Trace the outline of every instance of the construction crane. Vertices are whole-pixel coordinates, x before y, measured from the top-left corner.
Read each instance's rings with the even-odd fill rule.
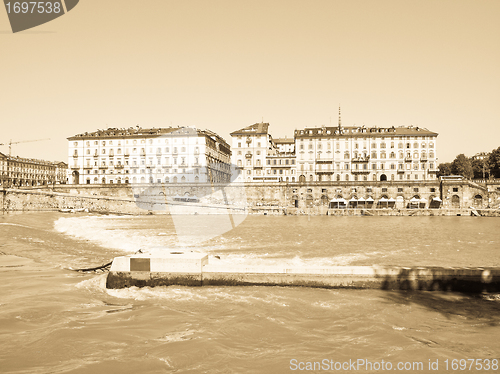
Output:
[[[39,139],[33,140],[21,141],[13,142],[11,139],[8,144],[9,146],[9,157],[11,157],[11,146],[14,144],[24,143],[33,142],[41,141],[50,140],[50,138],[47,138],[43,139]],[[6,144],[0,143],[0,145],[4,145]]]

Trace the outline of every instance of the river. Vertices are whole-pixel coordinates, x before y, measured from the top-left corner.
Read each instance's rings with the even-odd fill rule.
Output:
[[[341,372],[379,372],[390,367],[392,371],[419,372],[453,372],[452,364],[460,365],[460,360],[488,360],[489,370],[468,364],[465,372],[496,372],[494,362],[500,358],[500,298],[494,294],[472,296],[452,293],[267,287],[168,287],[107,290],[104,286],[106,274],[80,273],[70,270],[104,264],[116,256],[160,247],[207,252],[210,259],[228,263],[315,265],[372,265],[500,266],[500,232],[497,218],[459,217],[393,217],[249,216],[237,227],[206,241],[203,232],[217,224],[217,218],[188,220],[194,226],[179,239],[172,216],[106,216],[46,212],[7,214],[0,217],[0,372],[5,373],[285,373],[313,367]]]

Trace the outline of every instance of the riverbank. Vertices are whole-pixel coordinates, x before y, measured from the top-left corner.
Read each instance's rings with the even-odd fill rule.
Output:
[[[245,215],[249,214],[276,215],[306,215],[353,216],[467,216],[500,217],[500,209],[488,209],[471,207],[453,208],[448,207],[432,208],[416,208],[408,209],[397,206],[379,209],[375,203],[369,208],[357,208],[329,209],[328,204],[319,202],[305,207],[290,206],[285,199],[282,203],[263,203],[260,198],[255,201],[240,190],[235,191],[225,196],[221,190],[214,192],[215,197],[199,198],[193,193],[183,196],[191,196],[197,198],[185,198],[177,194],[170,196],[173,192],[161,186],[153,188],[128,188],[106,189],[67,189],[63,192],[44,189],[13,189],[1,190],[2,208],[3,213],[19,211],[59,211],[68,212],[83,211],[102,214],[148,215],[155,214],[202,214]],[[270,197],[274,192],[270,189],[269,193]],[[227,202],[223,200],[224,195]]]

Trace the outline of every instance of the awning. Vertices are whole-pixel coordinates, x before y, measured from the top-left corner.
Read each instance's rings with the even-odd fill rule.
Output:
[[[389,200],[387,198],[383,197],[380,199],[379,198],[379,202],[386,202]]]
[[[358,203],[364,203],[365,201],[366,200],[362,197],[358,199]]]
[[[417,203],[421,200],[415,198],[414,196],[410,201],[410,203]]]
[[[374,199],[372,197],[368,197],[366,200],[366,202],[374,202]]]
[[[351,202],[357,202],[357,199],[354,197],[353,197],[348,201]]]
[[[420,203],[426,203],[429,201],[427,199],[423,198],[421,198],[420,201]]]
[[[346,204],[348,202],[343,198],[342,198],[337,201],[340,203]]]
[[[441,202],[443,201],[438,197],[435,197],[431,200]]]
[[[395,202],[396,200],[395,199],[391,197],[391,198],[388,199],[388,202]]]
[[[330,203],[336,203],[339,201],[337,199],[334,199],[330,200]]]

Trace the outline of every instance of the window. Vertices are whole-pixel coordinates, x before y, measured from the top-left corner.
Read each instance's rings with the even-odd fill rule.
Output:
[[[403,192],[403,188],[398,188],[398,193],[402,193]]]
[[[454,187],[453,190],[453,192],[458,192],[458,187]]]

